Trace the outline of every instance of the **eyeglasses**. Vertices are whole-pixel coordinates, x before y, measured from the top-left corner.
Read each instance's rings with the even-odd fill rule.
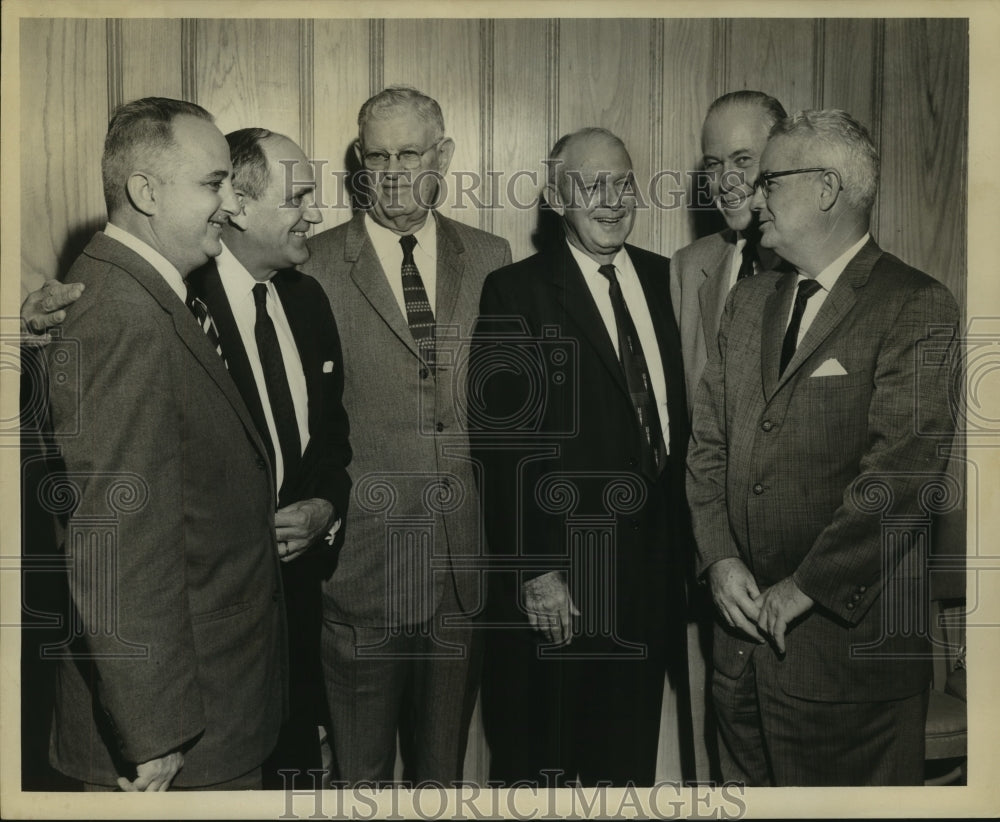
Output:
[[[823,167],[812,167],[771,172],[764,172],[760,174],[754,184],[754,193],[759,191],[763,194],[764,200],[768,198],[771,192],[770,183],[773,179],[786,176],[815,172],[823,172],[832,171],[837,174],[836,170]]]
[[[365,167],[372,170],[383,170],[388,168],[391,157],[395,156],[398,160],[400,166],[405,169],[411,170],[420,166],[423,156],[440,145],[444,138],[440,138],[423,150],[408,149],[396,152],[376,151],[367,152],[362,155]]]

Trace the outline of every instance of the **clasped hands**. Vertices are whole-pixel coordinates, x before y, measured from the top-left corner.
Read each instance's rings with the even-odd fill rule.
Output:
[[[328,532],[334,521],[334,506],[327,499],[311,498],[294,503],[276,511],[275,516],[276,536],[278,543],[279,557],[282,562],[289,562],[297,558],[316,542],[322,535]]]
[[[713,601],[720,614],[729,626],[737,629],[762,644],[766,637],[770,638],[779,652],[785,654],[785,633],[790,623],[808,611],[815,601],[803,592],[791,577],[787,577],[761,592],[753,576],[741,559],[733,557],[714,562],[708,569],[708,578]]]

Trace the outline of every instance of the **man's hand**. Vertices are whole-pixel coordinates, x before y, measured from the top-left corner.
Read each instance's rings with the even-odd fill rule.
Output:
[[[568,644],[572,638],[572,629],[571,616],[580,616],[580,613],[573,603],[561,572],[552,571],[530,580],[525,581],[522,585],[522,592],[529,622],[532,627],[540,632],[551,642],[559,644]]]
[[[275,515],[276,535],[281,561],[286,562],[294,560],[330,529],[334,515],[334,508],[331,502],[317,497],[297,502],[278,510]]]
[[[757,624],[762,631],[771,637],[780,653],[785,654],[784,636],[788,625],[798,617],[807,612],[814,605],[814,600],[804,593],[790,576],[767,589],[755,600],[760,609]]]
[[[163,792],[168,790],[173,779],[183,766],[183,755],[179,752],[173,752],[164,756],[138,765],[136,769],[137,775],[135,780],[129,780],[124,777],[119,777],[117,781],[122,791],[131,792]]]
[[[83,292],[85,284],[79,283],[64,284],[55,279],[49,279],[37,290],[30,293],[23,303],[21,309],[21,319],[28,331],[36,335],[45,335],[50,328],[57,326],[65,320],[66,313],[63,309],[77,300]]]
[[[750,637],[763,644],[764,640],[755,624],[759,615],[759,606],[756,600],[760,593],[754,577],[741,559],[734,557],[720,560],[710,565],[707,572],[713,601],[720,614],[729,626],[740,630]]]

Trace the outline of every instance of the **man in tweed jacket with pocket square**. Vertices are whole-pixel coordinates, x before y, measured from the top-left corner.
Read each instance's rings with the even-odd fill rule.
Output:
[[[931,669],[929,641],[920,626],[928,605],[924,563],[927,546],[918,539],[888,539],[890,519],[906,515],[921,523],[943,471],[954,422],[949,411],[958,307],[946,287],[881,250],[867,232],[878,179],[878,157],[867,131],[843,111],[801,112],[775,125],[762,159],[753,204],[760,217],[763,243],[797,269],[786,273],[770,272],[739,282],[730,296],[695,402],[687,481],[700,567],[719,612],[714,641],[713,697],[719,721],[723,778],[755,785],[921,784],[923,775],[923,736]]]

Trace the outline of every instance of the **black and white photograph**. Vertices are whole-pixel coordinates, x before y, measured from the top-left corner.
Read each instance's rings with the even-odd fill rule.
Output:
[[[630,3],[168,2],[6,2],[2,6],[2,499],[3,585],[0,803],[7,818],[720,818],[992,815],[1000,802],[992,680],[1000,647],[1000,554],[992,545],[1000,403],[1000,296],[992,238],[998,226],[994,49],[1000,13],[991,3]]]

